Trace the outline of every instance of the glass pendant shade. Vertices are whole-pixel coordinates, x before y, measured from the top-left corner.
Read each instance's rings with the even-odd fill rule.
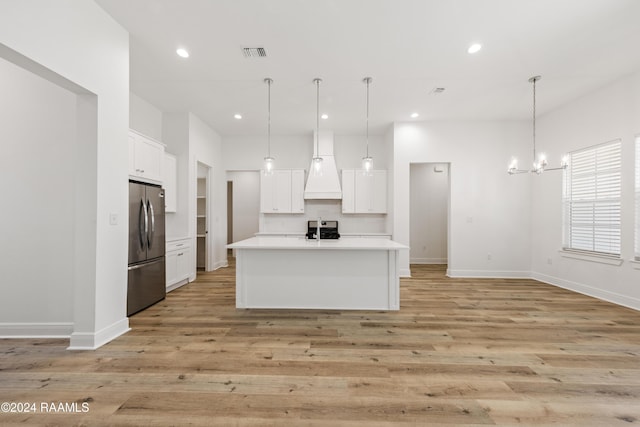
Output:
[[[264,174],[268,176],[273,174],[274,164],[275,159],[272,157],[265,157],[263,166]]]
[[[373,169],[373,158],[369,156],[365,157],[363,157],[362,162],[362,169],[364,170],[365,174],[370,174]]]
[[[313,172],[315,176],[322,176],[322,166],[323,158],[321,157],[315,157],[311,160],[313,160]]]

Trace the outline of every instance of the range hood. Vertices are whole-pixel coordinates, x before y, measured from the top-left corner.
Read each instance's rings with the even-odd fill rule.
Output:
[[[304,199],[310,200],[317,199],[342,199],[342,194],[338,172],[334,158],[333,145],[333,132],[321,130],[318,134],[318,144],[314,144],[314,157],[320,157],[323,159],[322,164],[322,174],[314,174],[314,166],[312,160],[309,170],[308,177],[304,193]],[[316,134],[314,131],[314,143]]]

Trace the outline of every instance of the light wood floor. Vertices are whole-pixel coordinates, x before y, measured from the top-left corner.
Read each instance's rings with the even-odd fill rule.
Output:
[[[132,331],[95,351],[67,352],[67,340],[0,340],[0,401],[35,403],[87,402],[88,413],[58,414],[0,414],[0,425],[242,425],[384,426],[392,424],[478,426],[491,425],[624,426],[640,424],[640,313],[530,280],[448,279],[441,266],[413,266],[414,278],[402,280],[400,312],[235,310],[233,267],[198,276],[198,280],[169,294],[166,300],[130,318]]]

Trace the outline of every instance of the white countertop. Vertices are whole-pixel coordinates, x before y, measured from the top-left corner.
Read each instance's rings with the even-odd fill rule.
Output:
[[[365,238],[331,239],[319,240],[308,240],[298,237],[254,237],[234,243],[226,246],[227,248],[236,249],[297,249],[315,250],[319,249],[342,250],[394,250],[409,249],[409,247],[388,239]]]

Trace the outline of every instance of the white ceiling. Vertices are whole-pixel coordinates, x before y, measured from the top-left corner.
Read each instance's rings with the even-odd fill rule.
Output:
[[[267,111],[267,87],[262,79],[272,77],[272,134],[310,134],[316,127],[316,89],[312,79],[320,76],[324,81],[320,88],[320,110],[330,115],[319,126],[344,134],[363,134],[365,130],[365,76],[374,77],[370,89],[370,133],[383,133],[393,121],[409,121],[410,112],[420,112],[419,120],[476,119],[530,119],[533,99],[529,76],[543,75],[537,86],[537,109],[539,115],[640,69],[640,0],[231,0],[97,0],[130,34],[131,91],[166,112],[192,111],[222,135],[253,135],[266,133]],[[268,57],[248,59],[242,56],[241,47],[265,46]],[[481,42],[484,48],[474,56],[465,52],[472,42]],[[177,47],[186,47],[192,56],[183,60],[174,53]],[[436,87],[447,88],[441,95],[429,93]],[[233,114],[242,113],[243,120],[234,120]]]

